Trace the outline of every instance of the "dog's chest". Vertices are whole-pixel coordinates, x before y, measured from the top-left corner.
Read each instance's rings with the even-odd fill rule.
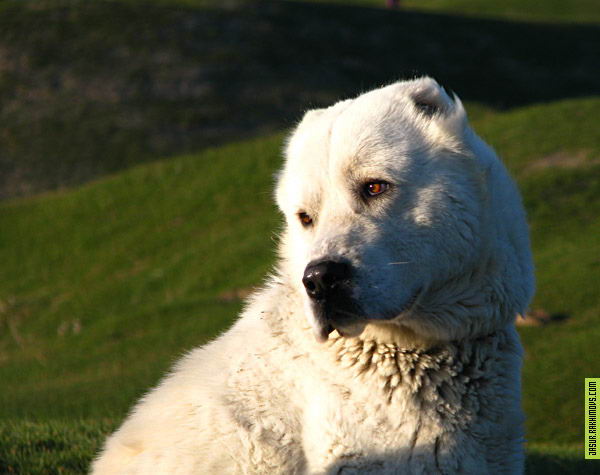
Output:
[[[476,418],[482,395],[482,387],[476,376],[481,368],[462,359],[456,349],[451,347],[429,352],[404,351],[394,347],[361,342],[351,347],[339,348],[335,358],[340,371],[335,374],[324,374],[321,379],[315,379],[305,389],[306,399],[303,421],[303,441],[310,473],[335,473],[341,469],[363,473],[366,467],[378,473],[398,473],[398,466],[407,467],[407,473],[437,471],[442,469],[435,464],[452,465],[466,451],[476,453],[478,448],[465,446],[464,432]],[[447,451],[442,457],[438,452],[441,446]]]
[[[469,345],[445,347],[427,351],[407,351],[391,346],[373,344],[369,342],[343,342],[338,349],[333,342],[328,361],[324,355],[295,354],[273,351],[262,357],[252,356],[252,367],[235,373],[231,380],[231,414],[242,429],[245,450],[255,466],[265,469],[265,459],[273,459],[272,467],[286,467],[287,473],[401,473],[397,467],[406,467],[406,473],[437,473],[441,471],[456,472],[466,459],[479,459],[481,452],[478,443],[464,437],[478,417],[481,401],[489,399],[483,374],[491,353]],[[289,460],[303,461],[290,467]],[[278,361],[287,360],[284,371]]]
[[[381,388],[376,389],[367,387],[350,389],[342,386],[324,386],[312,390],[304,412],[302,438],[310,473],[325,473],[341,464],[352,466],[362,466],[367,460],[372,466],[375,459],[381,459],[381,464],[387,459],[395,465],[411,456],[411,450],[417,445],[434,447],[436,439],[444,429],[436,415],[424,413],[409,394],[396,398],[391,402],[382,397]]]

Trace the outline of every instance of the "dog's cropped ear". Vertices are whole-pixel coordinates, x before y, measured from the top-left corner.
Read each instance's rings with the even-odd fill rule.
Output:
[[[466,113],[460,100],[454,93],[452,99],[447,93],[435,80],[427,77],[416,81],[413,91],[411,91],[410,96],[416,113],[429,124],[428,130],[434,139],[440,140],[444,143],[457,145],[462,139],[467,126],[467,122]]]
[[[436,115],[443,115],[452,111],[455,103],[448,95],[444,89],[432,78],[426,77],[417,80],[414,89],[410,94],[413,104],[418,112],[428,117]]]

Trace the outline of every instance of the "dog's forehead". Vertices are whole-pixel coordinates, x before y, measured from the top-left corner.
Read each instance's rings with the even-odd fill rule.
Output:
[[[314,170],[318,170],[321,178],[333,171],[341,171],[350,166],[380,166],[381,158],[392,146],[397,152],[409,147],[408,134],[402,132],[411,127],[410,116],[406,111],[409,98],[404,101],[398,86],[389,86],[337,104],[329,108],[310,112],[292,138],[289,157],[295,173],[314,174]]]
[[[390,169],[402,165],[402,158],[408,156],[412,148],[420,148],[420,136],[415,132],[411,114],[406,102],[392,94],[394,91],[380,90],[377,94],[360,96],[331,123],[329,146],[329,167],[332,172],[346,172],[350,169],[361,171]]]
[[[318,202],[320,198],[320,190],[322,186],[323,175],[327,173],[327,166],[330,137],[330,121],[329,116],[332,108],[309,111],[290,138],[286,150],[286,160],[283,172],[280,178],[277,193],[277,201],[282,209],[288,208],[292,211],[299,209],[305,209],[312,202]]]

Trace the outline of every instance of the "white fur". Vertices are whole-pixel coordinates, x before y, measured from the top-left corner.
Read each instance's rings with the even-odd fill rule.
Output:
[[[518,192],[494,152],[468,127],[465,111],[457,98],[452,99],[430,78],[393,84],[322,110],[308,112],[288,142],[285,166],[278,179],[277,201],[288,222],[280,243],[280,262],[267,287],[255,294],[233,328],[213,342],[188,354],[160,384],[139,402],[121,428],[112,435],[93,466],[94,474],[289,473],[327,474],[332,473],[519,473],[523,471],[523,417],[520,406],[520,370],[522,351],[513,323],[516,314],[525,310],[534,289],[527,227]],[[301,281],[305,266],[314,259],[346,259],[354,269],[352,295],[365,313],[340,324],[325,343],[317,343],[312,333],[323,336],[323,324],[316,318]],[[361,200],[358,190],[368,180],[384,180],[393,186],[374,200]],[[299,223],[298,212],[311,215],[314,225],[305,228]]]

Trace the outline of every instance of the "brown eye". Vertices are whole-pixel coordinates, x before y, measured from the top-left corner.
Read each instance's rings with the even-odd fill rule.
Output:
[[[363,189],[365,196],[371,197],[379,195],[383,193],[389,189],[389,183],[385,182],[369,182],[364,185]]]
[[[298,212],[298,216],[302,225],[306,227],[312,224],[313,220],[312,219],[308,214],[304,212],[300,212],[299,214]]]

